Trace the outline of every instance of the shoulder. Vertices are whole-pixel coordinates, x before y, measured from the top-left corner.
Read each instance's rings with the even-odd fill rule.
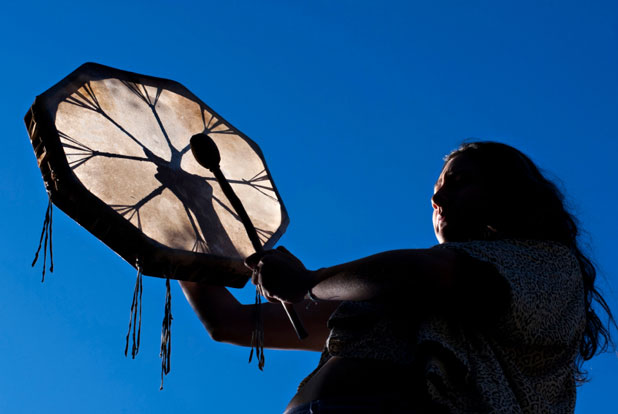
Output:
[[[565,245],[558,242],[547,240],[506,239],[499,239],[497,240],[476,240],[461,242],[446,242],[432,247],[439,249],[443,248],[464,251],[472,255],[477,255],[481,257],[493,258],[497,259],[502,255],[522,255],[526,257],[533,256],[543,257],[550,255],[572,255],[571,250]]]
[[[504,240],[459,242],[444,243],[433,248],[454,250],[481,261],[490,263],[495,266],[498,272],[510,274],[517,273],[534,273],[538,276],[550,275],[571,278],[580,278],[581,274],[578,261],[570,248],[560,243],[550,241],[507,239]]]
[[[500,240],[498,241],[482,241],[453,244],[443,248],[454,248],[467,254],[476,259],[490,263],[495,267],[500,277],[508,287],[510,298],[505,320],[503,320],[505,330],[511,338],[518,336],[519,342],[540,345],[547,345],[561,343],[570,343],[580,335],[585,325],[585,312],[583,280],[578,261],[571,249],[559,243],[548,241],[524,240]]]

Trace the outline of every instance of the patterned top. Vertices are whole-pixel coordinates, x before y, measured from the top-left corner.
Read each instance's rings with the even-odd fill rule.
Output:
[[[510,240],[445,243],[435,247],[454,249],[493,266],[509,286],[511,299],[505,309],[489,327],[468,322],[445,315],[432,315],[415,323],[402,317],[386,303],[364,302],[343,302],[329,320],[330,335],[318,369],[332,356],[386,360],[411,365],[419,369],[426,387],[424,391],[433,402],[453,413],[573,413],[575,404],[575,360],[586,323],[582,275],[576,258],[569,248],[555,242]]]

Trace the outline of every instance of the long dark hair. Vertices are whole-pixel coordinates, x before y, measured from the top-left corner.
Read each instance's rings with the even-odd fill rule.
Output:
[[[513,147],[497,142],[484,141],[482,142],[466,142],[445,157],[445,162],[464,154],[475,162],[480,168],[483,174],[484,184],[489,185],[501,211],[493,217],[489,217],[487,225],[502,237],[557,241],[571,248],[579,263],[582,272],[585,298],[586,326],[580,343],[578,357],[576,361],[576,377],[579,383],[586,381],[586,372],[582,369],[583,362],[604,351],[613,344],[609,327],[616,324],[609,306],[595,286],[596,272],[595,264],[581,251],[579,240],[580,233],[577,220],[566,208],[563,194],[555,184],[545,177],[529,157]],[[603,323],[593,308],[595,302],[607,316],[607,324]],[[494,237],[491,232],[487,233],[490,237]]]

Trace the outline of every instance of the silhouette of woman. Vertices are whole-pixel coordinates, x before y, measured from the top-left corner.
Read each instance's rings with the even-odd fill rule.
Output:
[[[576,384],[584,379],[581,364],[609,346],[609,331],[591,307],[595,301],[613,323],[611,312],[595,287],[595,268],[578,246],[576,221],[565,208],[560,190],[543,176],[528,157],[508,145],[492,142],[467,143],[448,155],[432,196],[434,230],[439,244],[431,248],[388,251],[340,265],[311,271],[283,247],[246,259],[253,272],[253,281],[271,301],[316,303],[297,307],[311,337],[299,342],[277,303],[262,304],[265,348],[323,351],[319,366],[302,383],[286,409],[286,414],[323,413],[541,413],[574,412]],[[180,281],[187,298],[214,340],[249,347],[253,325],[252,306],[239,304],[225,288]]]

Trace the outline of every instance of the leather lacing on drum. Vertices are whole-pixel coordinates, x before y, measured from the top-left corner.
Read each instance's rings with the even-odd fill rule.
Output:
[[[129,327],[126,338],[125,356],[127,356],[129,345],[129,340],[132,331],[132,350],[131,354],[133,359],[135,358],[139,350],[141,331],[142,296],[143,287],[142,282],[142,268],[139,259],[136,263],[137,273],[137,277],[135,285],[130,313]]]
[[[133,360],[138,353],[140,344],[141,328],[142,300],[143,287],[142,280],[143,276],[142,267],[138,259],[136,263],[137,275],[130,314],[129,329],[126,337],[125,356],[128,356],[129,342],[132,337],[132,349],[131,353]],[[160,391],[163,387],[164,377],[170,372],[171,366],[171,326],[173,318],[171,311],[171,289],[169,276],[166,279],[166,295],[164,311],[164,317],[162,323],[160,352],[161,364],[161,378]]]
[[[31,266],[34,267],[39,257],[40,251],[42,247],[44,252],[43,257],[42,279],[41,282],[43,283],[45,278],[47,258],[47,251],[49,250],[50,265],[49,270],[52,274],[54,269],[53,258],[52,228],[53,216],[53,205],[51,197],[52,191],[55,187],[56,192],[58,189],[58,178],[51,165],[47,161],[47,167],[49,170],[49,180],[45,180],[45,185],[48,198],[48,202],[38,247]],[[44,147],[40,146],[43,152],[45,151]],[[31,128],[35,128],[32,125]],[[53,183],[53,188],[51,186]]]
[[[142,296],[143,290],[142,275],[143,277],[142,268],[138,260],[136,263],[137,271],[137,276],[132,301],[130,313],[129,328],[126,337],[125,356],[128,356],[130,338],[132,338],[131,356],[134,360],[139,351],[141,332]],[[162,363],[161,379],[160,390],[162,390],[164,377],[170,372],[171,366],[171,326],[173,318],[171,311],[171,290],[169,276],[166,280],[166,292],[164,312],[161,335],[160,356]],[[34,267],[38,260],[42,248],[43,250],[43,261],[42,278],[41,282],[44,282],[46,272],[48,251],[49,249],[49,254],[50,264],[49,271],[53,273],[53,250],[52,237],[53,205],[50,196],[46,211],[39,243],[32,265]],[[256,345],[256,354],[258,358],[260,370],[264,366],[263,345],[263,333],[257,336]],[[261,321],[261,317],[256,315],[257,320]]]
[[[39,243],[32,265],[34,267],[38,259],[42,246],[43,248],[43,259],[42,278],[41,282],[44,282],[46,270],[47,256],[47,252],[49,249],[50,266],[49,271],[53,273],[53,256],[52,233],[53,205],[51,199],[48,193],[49,200],[45,215],[44,221]]]
[[[160,390],[163,390],[163,382],[164,376],[170,372],[171,363],[171,325],[173,317],[171,311],[171,298],[170,279],[166,278],[166,297],[164,315],[162,325],[161,338],[160,357],[162,360],[162,366]]]
[[[264,350],[264,335],[263,320],[261,312],[261,293],[259,285],[256,288],[254,312],[254,329],[252,332],[250,345],[251,349],[248,362],[251,363],[254,353],[260,370],[262,371],[265,363]]]

